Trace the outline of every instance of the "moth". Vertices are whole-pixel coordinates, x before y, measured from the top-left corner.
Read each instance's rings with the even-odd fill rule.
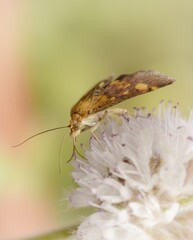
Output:
[[[106,114],[116,114],[120,115],[125,113],[125,109],[118,108],[114,109],[108,109],[111,107],[127,99],[132,98],[139,95],[147,93],[171,84],[176,80],[167,76],[156,71],[149,71],[138,71],[134,73],[130,74],[123,74],[118,77],[114,79],[109,78],[98,83],[90,90],[75,104],[71,110],[71,117],[69,125],[50,129],[36,134],[28,138],[22,142],[15,146],[15,147],[20,145],[32,138],[43,133],[59,129],[68,128],[70,129],[70,135],[73,139],[74,150],[76,150],[75,146],[77,137],[80,133],[89,129],[94,137],[95,136],[93,132],[98,126],[100,122],[104,118]]]

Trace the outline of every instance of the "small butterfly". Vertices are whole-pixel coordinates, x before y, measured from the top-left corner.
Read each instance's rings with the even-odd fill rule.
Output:
[[[76,138],[80,133],[89,129],[95,138],[94,131],[98,126],[100,122],[104,118],[106,114],[116,114],[120,115],[125,113],[127,110],[119,108],[113,109],[107,109],[125,100],[160,88],[172,84],[175,80],[167,76],[156,71],[148,71],[138,71],[132,74],[121,74],[118,78],[114,79],[109,78],[105,80],[101,81],[97,84],[89,91],[75,104],[71,110],[71,119],[69,125],[55,128],[43,131],[32,136],[28,138],[14,147],[16,147],[22,144],[32,138],[43,133],[59,129],[68,128],[70,129],[70,135],[73,139],[74,151],[78,152],[75,146],[76,142]]]

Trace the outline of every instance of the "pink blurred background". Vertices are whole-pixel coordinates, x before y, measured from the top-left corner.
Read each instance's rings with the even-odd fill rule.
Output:
[[[28,133],[33,124],[32,118],[33,114],[33,107],[29,85],[29,76],[26,62],[24,58],[24,29],[22,23],[23,8],[25,5],[23,1],[19,0],[0,0],[0,89],[0,132],[1,166],[1,179],[0,206],[0,239],[15,239],[38,234],[50,230],[57,226],[58,222],[55,208],[47,191],[36,194],[30,187],[30,180],[29,173],[30,163],[26,164],[27,158],[21,158],[30,152],[24,148],[12,149],[11,146]],[[9,163],[4,167],[5,161],[9,161]]]

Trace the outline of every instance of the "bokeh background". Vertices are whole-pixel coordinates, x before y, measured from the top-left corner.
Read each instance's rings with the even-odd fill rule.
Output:
[[[163,98],[166,102],[170,100],[175,103],[179,102],[182,113],[186,116],[193,107],[193,2],[189,0],[180,1],[172,0],[164,0],[160,1],[152,0],[141,1],[123,0],[119,1],[107,0],[90,1],[86,0],[27,0],[0,0],[0,239],[12,239],[33,236],[62,227],[67,227],[77,223],[87,211],[72,210],[64,200],[68,196],[74,185],[70,173],[72,169],[67,161],[72,154],[72,139],[67,135],[64,139],[61,155],[62,163],[62,175],[59,174],[59,150],[62,137],[65,131],[61,130],[34,139],[18,148],[13,148],[9,146],[16,144],[30,135],[48,128],[67,125],[69,121],[71,108],[87,90],[99,81],[113,74],[116,76],[122,73],[130,73],[140,70],[154,69],[173,77],[177,80],[174,85],[159,90],[121,103],[119,107],[126,108],[131,112],[133,107],[145,106],[149,109],[156,106]],[[79,138],[78,142],[87,144],[89,137],[89,133],[84,133]]]

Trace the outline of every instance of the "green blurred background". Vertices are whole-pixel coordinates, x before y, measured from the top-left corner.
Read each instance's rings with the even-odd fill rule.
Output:
[[[152,0],[140,1],[122,0],[118,1],[108,0],[91,1],[87,0],[40,0],[26,1],[23,5],[23,14],[21,15],[23,43],[22,50],[28,77],[28,84],[30,89],[33,108],[33,117],[36,125],[31,133],[54,127],[68,124],[70,117],[70,109],[86,91],[99,81],[113,74],[116,76],[123,73],[130,73],[140,70],[154,69],[173,77],[177,80],[174,85],[159,90],[121,103],[118,107],[125,108],[131,111],[133,107],[145,106],[149,109],[158,105],[161,100],[179,102],[181,110],[186,115],[193,105],[193,1],[164,0],[160,1]],[[71,166],[67,163],[72,151],[72,141],[69,136],[65,137],[62,154],[62,175],[60,176],[58,171],[59,159],[59,147],[64,131],[58,131],[35,139],[27,144],[28,157],[32,160],[30,166],[31,179],[34,191],[44,192],[46,188],[54,200],[53,204],[60,214],[61,223],[66,226],[74,223],[78,220],[81,213],[77,211],[73,211],[65,204],[58,207],[58,200],[62,197],[64,190],[67,196],[74,184],[70,176]],[[86,142],[89,137],[89,132],[79,137],[78,143]],[[24,167],[23,173],[29,173]]]

